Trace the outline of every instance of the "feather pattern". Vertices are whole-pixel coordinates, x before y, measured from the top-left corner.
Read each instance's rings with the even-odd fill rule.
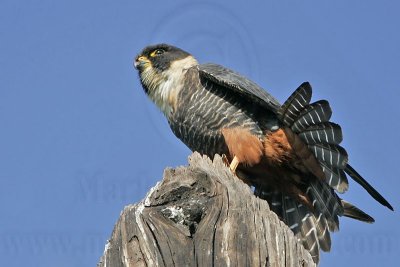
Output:
[[[294,233],[296,236],[302,243],[305,248],[308,249],[315,262],[319,262],[319,249],[323,249],[325,251],[329,250],[331,244],[330,235],[328,230],[326,224],[324,225],[325,220],[317,220],[314,214],[309,211],[304,205],[300,203],[296,200],[288,196],[281,194],[283,206],[282,211],[283,212],[282,216],[284,221]]]
[[[326,218],[328,226],[330,231],[336,231],[339,229],[339,225],[338,216],[343,216],[343,208],[336,195],[332,189],[325,183],[317,180],[313,180],[309,185],[306,191],[308,195],[311,198],[314,209],[314,213],[318,214],[321,213]]]
[[[318,216],[312,215],[312,219],[316,228],[317,235],[320,248],[324,251],[330,251],[331,247],[331,241],[329,229],[326,217],[321,213],[319,213]]]
[[[343,193],[348,190],[348,180],[344,170],[334,167],[328,167],[326,163],[324,162],[320,162],[322,169],[325,174],[326,178],[326,181],[330,187],[334,189],[340,193]]]
[[[310,145],[321,143],[336,144],[340,144],[343,138],[342,133],[341,127],[337,124],[330,122],[326,122],[314,125],[311,125],[298,134],[302,140],[306,143]]]
[[[175,135],[183,141],[190,149],[213,157],[216,153],[220,154],[224,154],[228,153],[223,136],[220,129],[239,127],[245,128],[253,135],[263,137],[263,132],[255,118],[256,108],[249,108],[249,102],[237,97],[232,91],[226,90],[220,85],[206,79],[199,79],[197,69],[191,67],[186,74],[186,82],[184,85],[185,90],[181,90],[179,97],[180,101],[183,103],[168,119],[171,128]],[[268,114],[271,118],[275,114],[265,112],[264,116],[268,118]],[[193,83],[192,80],[197,80],[197,83]]]
[[[230,152],[220,131],[225,128],[241,127],[262,140],[267,132],[271,132],[284,128],[291,129],[293,136],[291,149],[298,150],[285,156],[288,162],[294,164],[284,165],[285,170],[278,169],[282,166],[272,166],[288,177],[284,177],[304,198],[302,202],[294,196],[269,188],[264,188],[255,183],[255,193],[268,201],[272,210],[285,221],[310,252],[315,262],[319,262],[319,249],[329,250],[331,243],[329,232],[339,228],[338,216],[343,215],[370,222],[372,218],[354,206],[338,198],[333,189],[343,193],[348,187],[346,173],[365,188],[374,198],[384,205],[392,209],[391,205],[347,163],[347,152],[339,145],[342,140],[342,133],[339,125],[329,122],[332,112],[328,102],[323,100],[310,104],[312,89],[308,82],[301,84],[281,107],[278,101],[258,85],[237,73],[222,66],[214,64],[199,64],[190,55],[185,59],[180,56],[189,54],[174,47],[171,51],[178,51],[178,58],[173,58],[170,67],[161,71],[153,69],[154,63],[145,69],[138,65],[142,84],[146,92],[165,114],[172,130],[190,149],[212,157],[216,154],[226,154]],[[321,174],[317,175],[304,165],[304,157],[313,158]],[[144,49],[143,54],[154,46]],[[156,57],[149,61],[157,61]],[[278,146],[284,144],[277,142]]]
[[[262,198],[267,200],[270,205],[272,211],[276,213],[294,233],[297,238],[310,253],[315,262],[319,262],[319,250],[329,251],[331,246],[331,240],[328,225],[326,219],[321,213],[317,216],[313,213],[304,205],[297,200],[285,195],[278,191],[270,191],[266,188],[261,189],[258,187],[255,192],[255,194]]]
[[[278,111],[278,117],[286,126],[291,126],[305,106],[309,104],[312,94],[312,90],[311,85],[307,82],[305,82],[299,86],[285,102]]]
[[[247,99],[249,99],[257,104],[266,108],[271,111],[275,112],[280,106],[279,102],[270,94],[255,83],[246,78],[234,71],[219,65],[211,63],[203,64],[197,66],[198,71],[201,78],[206,79],[216,84],[235,93],[241,97]]]
[[[309,147],[314,153],[316,157],[320,162],[324,162],[327,167],[335,167],[340,169],[344,169],[346,166],[348,161],[348,157],[347,153],[344,148],[338,145],[319,143],[321,144],[317,144],[311,145]]]
[[[331,109],[328,101],[324,100],[320,100],[305,107],[300,114],[296,119],[291,127],[294,132],[299,133],[301,132],[310,126],[329,121],[332,114],[332,110]]]

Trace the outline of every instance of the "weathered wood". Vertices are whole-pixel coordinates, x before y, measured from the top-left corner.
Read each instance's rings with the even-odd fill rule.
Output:
[[[144,200],[137,204],[127,206],[121,214],[98,266],[105,267],[134,266],[272,266],[315,266],[311,256],[295,238],[291,230],[270,210],[266,201],[256,198],[249,187],[234,176],[219,155],[212,161],[206,157],[202,157],[195,152],[189,159],[189,166],[172,169],[166,169],[163,180],[150,191]]]

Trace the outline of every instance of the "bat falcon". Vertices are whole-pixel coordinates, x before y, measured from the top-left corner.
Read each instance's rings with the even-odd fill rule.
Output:
[[[164,114],[174,134],[192,150],[213,158],[215,154],[225,155],[236,175],[250,185],[254,186],[256,195],[268,201],[271,208],[288,226],[307,250],[309,250],[315,262],[319,263],[319,250],[329,251],[331,246],[330,232],[337,231],[339,227],[338,216],[344,216],[370,223],[374,222],[373,218],[353,205],[339,197],[336,193],[344,193],[348,188],[347,175],[361,185],[376,200],[393,211],[392,205],[349,165],[347,152],[340,144],[342,140],[342,131],[340,126],[330,121],[332,112],[328,101],[322,100],[311,102],[312,89],[308,81],[301,84],[282,106],[277,100],[258,85],[228,68],[215,64],[201,64],[188,52],[168,44],[158,44],[145,47],[135,58],[134,65],[138,71],[141,84],[145,92]]]

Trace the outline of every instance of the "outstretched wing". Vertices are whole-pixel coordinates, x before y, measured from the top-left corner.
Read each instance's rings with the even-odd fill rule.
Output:
[[[345,192],[348,188],[348,182],[345,172],[355,181],[361,185],[375,200],[392,210],[394,209],[385,198],[380,194],[348,164],[348,156],[346,150],[339,145],[342,140],[342,134],[340,126],[330,121],[332,111],[327,100],[321,100],[310,104],[312,92],[311,85],[306,81],[293,93],[277,112],[279,119],[302,139],[308,146],[318,160],[326,176],[326,181],[329,186],[341,193]]]
[[[230,89],[242,96],[245,97],[275,113],[280,107],[280,103],[276,99],[255,83],[244,77],[236,72],[217,64],[209,63],[205,64],[198,65],[199,74],[201,78],[209,80],[225,88]]]
[[[393,210],[391,205],[357,173],[351,167],[347,162],[347,155],[344,149],[338,145],[342,140],[342,138],[340,126],[329,121],[332,112],[327,101],[323,100],[310,104],[312,90],[310,85],[307,81],[301,85],[282,106],[275,98],[255,83],[235,72],[223,66],[211,63],[198,65],[200,77],[208,80],[240,95],[275,113],[284,124],[291,127],[293,131],[301,137],[320,160],[321,166],[326,174],[327,178],[327,183],[333,188],[340,192],[346,191],[348,184],[345,172],[358,183],[362,185],[370,195],[383,205]],[[337,161],[341,163],[340,168],[333,166],[329,160],[325,160],[325,152],[329,152],[329,159],[333,159],[335,155]]]
[[[235,72],[215,64],[198,65],[200,77],[227,90],[231,90],[234,94],[269,110],[275,114],[282,124],[302,140],[312,153],[320,165],[323,178],[325,175],[325,180],[316,180],[307,185],[306,193],[311,200],[313,207],[312,211],[294,199],[280,192],[274,192],[269,188],[263,188],[257,185],[255,187],[255,194],[268,200],[272,208],[292,230],[310,252],[316,263],[319,258],[319,250],[329,251],[331,242],[329,232],[338,230],[339,226],[338,217],[343,215],[366,222],[373,222],[373,218],[353,205],[339,198],[334,190],[340,193],[345,192],[348,188],[347,174],[366,189],[377,201],[393,210],[391,205],[348,164],[348,156],[345,149],[340,146],[342,139],[342,132],[340,126],[330,121],[332,111],[327,100],[322,100],[311,103],[312,88],[308,82],[303,83],[289,98],[284,104],[280,105],[277,100],[256,84]]]

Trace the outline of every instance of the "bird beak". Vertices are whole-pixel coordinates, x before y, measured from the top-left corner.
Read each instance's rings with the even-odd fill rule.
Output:
[[[148,62],[149,64],[149,60],[144,56],[139,56],[135,59],[134,63],[134,67],[139,70],[143,68]]]

